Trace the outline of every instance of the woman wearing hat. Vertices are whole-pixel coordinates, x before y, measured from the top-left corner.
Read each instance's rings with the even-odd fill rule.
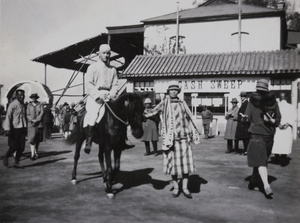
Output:
[[[142,138],[142,140],[145,144],[146,151],[145,156],[147,156],[151,154],[150,151],[150,140],[152,143],[154,152],[154,156],[157,156],[158,154],[157,150],[158,132],[158,128],[159,116],[160,115],[156,114],[155,115],[147,117],[143,123],[143,126],[144,134]],[[144,102],[145,109],[144,111],[144,115],[145,115],[150,112],[151,104],[152,102],[150,98],[146,98]]]
[[[148,117],[159,112],[163,113],[161,117],[162,125],[162,139],[163,161],[163,172],[172,176],[174,188],[173,193],[173,197],[178,197],[180,193],[179,184],[178,180],[182,177],[182,193],[188,198],[193,198],[187,187],[189,174],[195,172],[192,149],[192,143],[196,144],[200,142],[199,132],[196,127],[192,119],[192,114],[185,101],[179,100],[178,95],[180,92],[180,88],[178,82],[171,82],[167,90],[167,97],[155,107],[152,111],[144,116]]]
[[[275,131],[276,127],[279,126],[281,120],[281,116],[278,105],[275,98],[273,94],[269,92],[268,87],[268,80],[262,79],[257,81],[256,89],[257,91],[250,96],[250,101],[246,109],[244,117],[245,122],[249,122],[250,124],[249,130],[250,135],[250,139],[247,152],[248,166],[253,168],[253,172],[248,186],[249,190],[254,190],[255,187],[258,187],[264,191],[267,198],[271,196],[273,192],[268,181],[268,175],[267,168],[268,160],[272,150]],[[261,180],[264,188],[260,188],[261,186]]]
[[[232,108],[228,110],[228,111],[225,115],[225,119],[227,120],[224,138],[227,140],[227,149],[226,153],[230,153],[234,151],[237,153],[238,151],[238,140],[235,138],[238,121],[238,115],[239,107],[237,106],[238,102],[239,101],[235,98],[234,97],[231,101],[232,105]],[[233,147],[233,139],[235,143],[234,144],[234,150]]]
[[[28,140],[30,144],[31,152],[31,160],[35,160],[38,156],[38,149],[39,145],[43,140],[43,124],[42,120],[44,112],[43,104],[38,101],[39,97],[37,93],[33,93],[30,97],[32,101],[28,103],[26,113],[27,113],[28,127]]]

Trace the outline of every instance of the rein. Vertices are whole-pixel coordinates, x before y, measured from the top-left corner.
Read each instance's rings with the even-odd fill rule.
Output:
[[[104,103],[109,110],[115,118],[125,125],[127,126],[130,124],[126,121],[127,122],[124,121],[116,115],[108,104],[109,103],[105,102]]]

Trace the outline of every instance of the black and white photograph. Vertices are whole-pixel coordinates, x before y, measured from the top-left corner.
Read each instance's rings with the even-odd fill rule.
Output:
[[[79,223],[86,222],[141,223],[242,223],[299,223],[300,216],[300,0],[46,0],[0,0],[0,172],[0,223]]]

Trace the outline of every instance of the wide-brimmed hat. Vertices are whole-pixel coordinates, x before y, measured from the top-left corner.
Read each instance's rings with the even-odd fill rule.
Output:
[[[238,103],[238,100],[235,98],[234,97],[231,101],[231,103]]]
[[[243,90],[240,94],[240,97],[247,97],[247,93],[244,91]]]
[[[151,104],[152,102],[150,98],[146,98],[144,102],[144,104]]]
[[[178,82],[176,81],[171,81],[168,87],[167,92],[169,92],[171,90],[178,90],[180,93],[181,89]]]
[[[268,92],[269,91],[268,87],[269,85],[269,81],[265,79],[260,79],[259,81],[258,79],[256,86],[256,90],[264,91]]]
[[[37,93],[34,93],[30,95],[30,98],[34,98],[38,99],[39,97]]]
[[[64,106],[68,106],[69,105],[66,101],[63,105]]]

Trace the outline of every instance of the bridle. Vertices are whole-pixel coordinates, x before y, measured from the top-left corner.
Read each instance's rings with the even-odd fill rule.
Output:
[[[111,108],[108,104],[109,103],[105,102],[104,103],[109,110],[115,118],[125,125],[127,126],[130,124],[128,122],[123,120],[115,114]]]

